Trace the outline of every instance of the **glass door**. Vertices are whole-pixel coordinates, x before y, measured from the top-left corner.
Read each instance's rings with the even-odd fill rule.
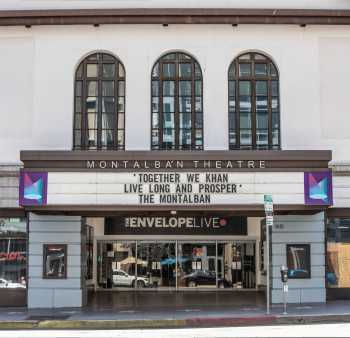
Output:
[[[147,242],[139,241],[137,247],[137,252],[139,264],[137,266],[137,288],[150,288],[154,289],[175,288],[176,284],[176,261],[175,242]]]
[[[216,269],[216,243],[184,243],[178,242],[178,277],[177,279],[179,288],[216,288],[217,284]]]
[[[243,289],[255,288],[256,284],[255,263],[256,256],[255,253],[255,242],[247,242],[247,243],[232,241],[228,241],[230,242],[218,243],[218,256],[217,260],[218,272],[218,287],[224,288]]]

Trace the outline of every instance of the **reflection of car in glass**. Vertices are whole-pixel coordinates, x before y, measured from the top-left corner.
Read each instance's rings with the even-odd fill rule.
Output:
[[[130,275],[123,271],[124,270],[113,269],[113,284],[116,286],[130,286],[134,287],[135,283],[135,276]],[[148,278],[142,277],[137,277],[137,286],[140,287],[144,287],[149,285],[149,281]]]
[[[186,281],[185,282],[186,286],[191,287],[195,287],[199,285],[216,285],[216,275],[215,271],[211,271],[197,270],[189,274],[182,277],[182,279]],[[219,288],[230,287],[230,286],[229,282],[224,279],[220,278],[218,278],[218,286]]]
[[[0,278],[0,288],[25,288],[25,285],[21,284],[22,283],[17,283],[9,281],[5,280],[7,279]]]
[[[299,278],[308,277],[309,274],[307,270],[303,269],[289,269],[288,272],[288,277],[291,278]]]

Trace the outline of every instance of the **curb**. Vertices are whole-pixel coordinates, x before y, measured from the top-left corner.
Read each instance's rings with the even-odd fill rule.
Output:
[[[185,319],[128,320],[38,320],[8,321],[0,321],[0,330],[29,330],[33,329],[38,330],[95,330],[142,329],[181,328],[200,327],[246,326],[275,325],[299,325],[306,324],[329,323],[350,322],[350,315],[321,315],[299,316],[294,315],[278,316],[272,315],[268,316],[245,317],[196,317]]]

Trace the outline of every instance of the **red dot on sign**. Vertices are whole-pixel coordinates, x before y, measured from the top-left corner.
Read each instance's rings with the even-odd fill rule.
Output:
[[[221,226],[225,226],[227,223],[228,222],[224,219],[220,219],[220,224]]]

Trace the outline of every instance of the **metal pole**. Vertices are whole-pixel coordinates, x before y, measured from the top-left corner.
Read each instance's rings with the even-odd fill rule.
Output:
[[[269,247],[270,249],[270,243],[269,245],[270,239],[269,227],[266,221],[266,252],[267,250],[266,257],[266,279],[267,277],[266,286],[266,314],[270,314],[270,258],[269,256],[270,252]]]
[[[283,294],[284,310],[283,315],[287,315],[287,283],[284,283],[283,286]]]

